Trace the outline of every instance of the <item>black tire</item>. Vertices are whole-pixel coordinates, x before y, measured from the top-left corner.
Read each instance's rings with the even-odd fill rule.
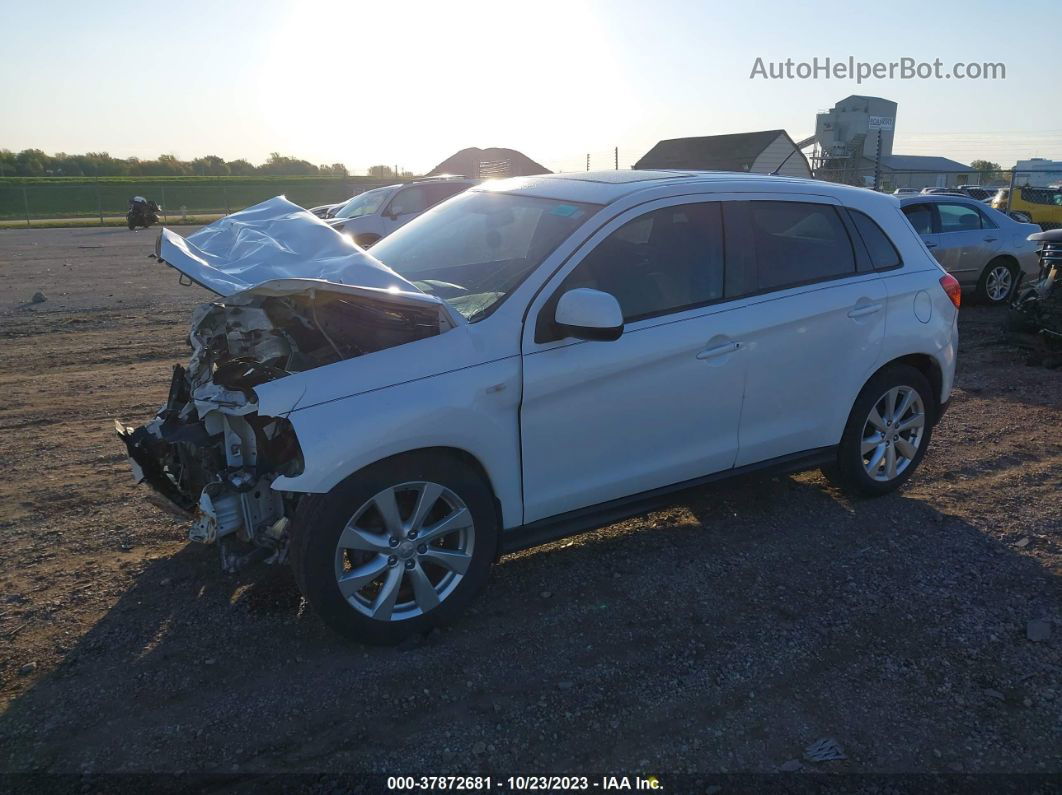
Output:
[[[1004,305],[1009,302],[1013,295],[1018,282],[1018,268],[1012,261],[1002,258],[995,258],[986,265],[978,281],[976,289],[976,296],[978,300],[989,305],[996,306]],[[994,298],[989,294],[988,285],[990,274],[1000,268],[1005,268],[1010,274],[1010,286],[1005,295],[1001,297]]]
[[[867,497],[880,496],[895,490],[913,474],[922,460],[931,441],[933,427],[936,417],[937,403],[929,383],[923,374],[915,368],[904,364],[891,364],[879,371],[866,384],[855,401],[838,448],[836,462],[822,470],[829,481],[851,495]],[[916,454],[903,471],[890,480],[884,481],[873,479],[866,469],[861,448],[864,428],[871,412],[882,396],[895,387],[908,387],[917,392],[924,408],[924,423]]]
[[[129,230],[131,231],[135,230],[136,226],[135,222],[132,220],[127,218],[127,222]]]
[[[380,240],[380,236],[373,234],[365,234],[355,237],[355,243],[363,249],[367,249]]]
[[[480,474],[455,456],[443,452],[425,451],[396,456],[373,465],[347,478],[326,494],[306,496],[299,505],[293,521],[289,554],[298,587],[312,607],[332,629],[354,640],[377,645],[389,645],[454,621],[485,585],[496,556],[499,528],[492,490]],[[457,495],[469,509],[474,525],[474,542],[468,569],[451,593],[432,610],[403,620],[381,621],[359,612],[340,592],[335,573],[337,544],[344,527],[358,509],[383,490],[412,481],[424,481],[439,484]]]

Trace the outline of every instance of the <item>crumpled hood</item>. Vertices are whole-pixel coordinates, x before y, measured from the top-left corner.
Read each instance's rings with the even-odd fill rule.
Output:
[[[319,279],[334,283],[384,289],[396,288],[405,292],[423,292],[357,246],[322,220],[282,196],[278,196],[221,219],[184,238],[166,227],[162,230],[156,252],[158,258],[200,285],[222,296],[227,296],[265,282],[283,279]]]

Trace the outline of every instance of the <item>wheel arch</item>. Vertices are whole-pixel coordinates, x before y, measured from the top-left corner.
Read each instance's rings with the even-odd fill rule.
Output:
[[[450,446],[428,446],[412,448],[391,454],[377,460],[365,464],[343,479],[355,478],[361,473],[372,467],[404,457],[420,454],[437,455],[447,457],[468,467],[482,478],[490,492],[499,529],[504,527],[502,505],[498,496],[498,492],[487,468],[476,455],[462,448]]]
[[[914,353],[897,357],[882,365],[867,379],[867,383],[885,369],[896,364],[902,364],[910,366],[917,370],[926,378],[930,385],[932,394],[933,416],[933,424],[935,424],[940,415],[940,408],[943,390],[943,371],[937,359],[931,355],[923,353]]]

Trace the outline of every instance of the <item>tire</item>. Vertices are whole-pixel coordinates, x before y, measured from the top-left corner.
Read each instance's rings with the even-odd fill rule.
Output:
[[[135,222],[131,219],[127,218],[127,222],[129,230],[131,231],[135,230],[136,226]]]
[[[1018,270],[1014,263],[1006,259],[996,258],[989,262],[980,276],[976,289],[977,298],[984,303],[995,306],[1006,304],[1012,297],[1018,282]]]
[[[373,234],[364,234],[356,237],[355,242],[358,246],[364,249],[367,249],[380,240],[380,236]]]
[[[930,443],[935,420],[936,402],[927,379],[916,368],[903,364],[891,364],[882,369],[869,380],[855,401],[837,451],[837,458],[834,465],[822,469],[830,481],[851,495],[869,497],[884,495],[894,490],[904,483],[918,467]],[[864,458],[863,442],[871,437],[863,435],[872,431],[880,433],[893,433],[895,429],[888,425],[878,432],[870,419],[872,410],[877,410],[880,419],[888,421],[885,400],[893,390],[898,390],[901,404],[906,390],[914,391],[918,404],[912,399],[911,408],[899,416],[903,424],[914,417],[915,409],[921,408],[921,421],[913,456],[903,456],[903,450],[912,445],[913,433],[902,431],[903,448],[892,441],[882,449],[883,441],[867,454],[868,460]],[[880,450],[883,456],[877,476],[873,477],[868,470]],[[897,470],[894,476],[889,477],[887,468],[890,446]],[[906,463],[900,466],[901,456]]]
[[[290,555],[296,581],[307,601],[332,629],[354,640],[377,645],[389,645],[454,621],[485,585],[496,554],[499,529],[492,490],[480,474],[454,456],[441,452],[424,451],[389,458],[350,476],[326,494],[304,497],[293,520]],[[428,542],[407,533],[419,523],[413,521],[418,501],[437,492],[420,527],[423,537],[447,521],[458,528]],[[385,514],[377,506],[387,504],[390,493],[402,526],[394,533],[386,532]],[[341,590],[340,577],[348,577],[346,596]],[[431,606],[430,593],[434,591],[438,604]],[[447,566],[438,565],[437,560],[448,560]]]

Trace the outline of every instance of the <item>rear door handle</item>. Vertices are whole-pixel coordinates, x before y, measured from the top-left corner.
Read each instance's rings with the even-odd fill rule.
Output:
[[[702,350],[697,354],[696,358],[700,360],[710,359],[726,355],[740,350],[741,346],[741,342],[728,342],[720,345],[716,345]]]
[[[925,241],[925,244],[927,248],[931,249],[936,248],[938,244],[936,243]]]
[[[882,303],[872,303],[857,306],[848,312],[847,315],[850,318],[859,318],[871,315],[881,310],[882,308]]]

